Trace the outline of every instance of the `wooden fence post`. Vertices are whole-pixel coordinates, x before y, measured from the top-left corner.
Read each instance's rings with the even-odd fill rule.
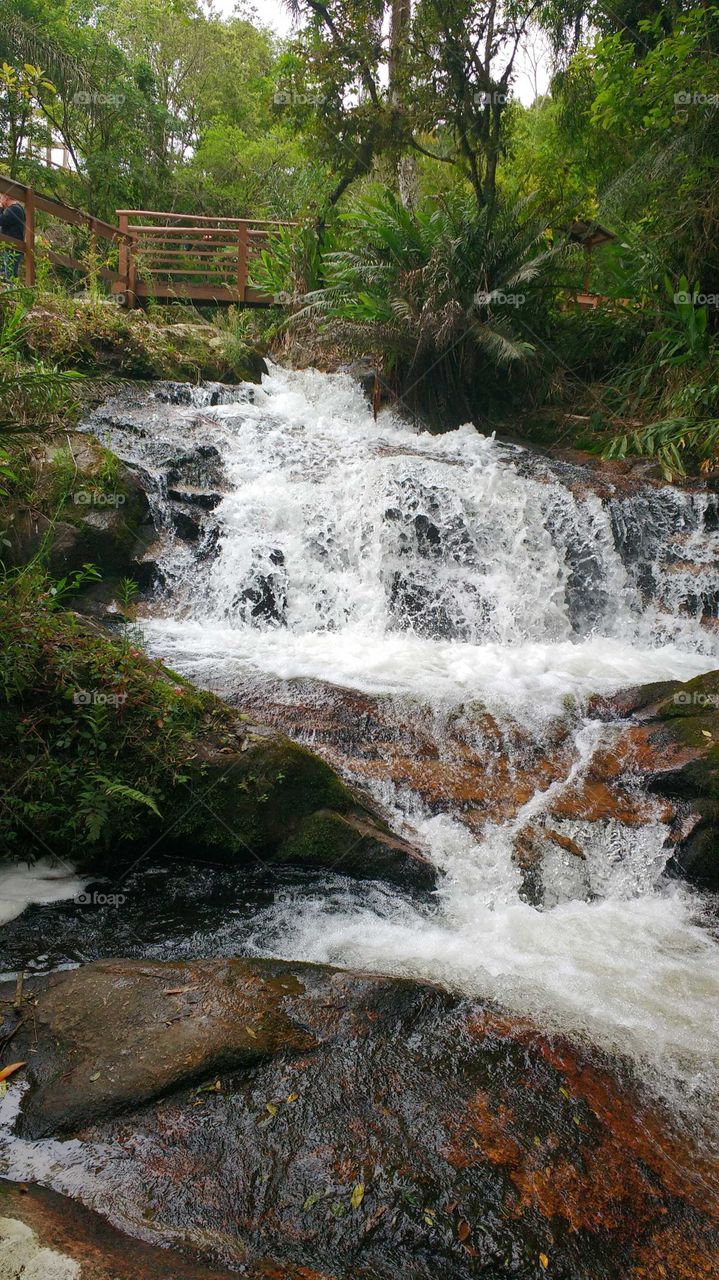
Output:
[[[247,223],[242,223],[238,230],[237,288],[240,302],[244,302],[246,293],[248,277],[248,228]]]
[[[31,286],[35,284],[36,275],[35,268],[35,211],[34,192],[28,186],[25,196],[25,230],[24,239],[26,251],[24,255],[25,277],[25,283]]]
[[[137,283],[137,257],[136,253],[137,243],[137,238],[133,233],[128,249],[127,291],[126,300],[126,306],[131,309],[137,307],[137,295],[136,291]]]
[[[134,244],[128,241],[128,214],[124,212],[118,214],[119,228],[121,235],[119,242],[119,259],[118,268],[124,294],[124,305],[129,308],[133,308],[136,304],[136,284],[137,270],[133,252]]]

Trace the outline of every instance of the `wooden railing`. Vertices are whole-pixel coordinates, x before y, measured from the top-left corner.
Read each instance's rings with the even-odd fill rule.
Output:
[[[177,298],[266,306],[274,300],[249,286],[253,262],[267,242],[268,235],[281,224],[277,222],[182,214],[143,210],[118,210],[118,218],[124,241],[120,256],[120,272],[127,280],[128,305],[134,305],[137,299],[149,297],[160,299]]]
[[[25,184],[0,175],[0,194],[7,194],[20,201],[25,207],[25,234],[24,242],[2,235],[0,239],[5,247],[9,247],[22,254],[23,258],[25,284],[34,285],[36,277],[36,212],[40,212],[71,226],[87,228],[89,232],[89,243],[92,258],[97,258],[97,241],[101,239],[107,242],[121,244],[125,238],[120,228],[55,199],[42,195]],[[90,261],[82,262],[71,255],[54,250],[51,246],[44,249],[45,256],[55,265],[86,274],[96,271],[111,287],[114,292],[123,292],[125,284],[119,272],[107,265],[98,266]]]
[[[42,195],[25,184],[0,175],[0,193],[7,193],[24,204],[26,219],[23,242],[0,234],[0,247],[22,254],[24,281],[31,286],[36,280],[36,211],[89,232],[89,255],[85,262],[45,244],[42,253],[54,265],[89,275],[93,272],[110,285],[110,291],[120,303],[133,308],[144,298],[170,299],[189,298],[198,301],[263,306],[275,300],[249,287],[252,265],[273,230],[285,224],[279,222],[192,215],[143,210],[119,210],[117,227],[53,198]],[[100,239],[118,247],[118,269],[103,261],[97,244]]]

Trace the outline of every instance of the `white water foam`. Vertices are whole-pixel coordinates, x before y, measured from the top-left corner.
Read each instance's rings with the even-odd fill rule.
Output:
[[[74,897],[84,890],[87,878],[79,878],[73,869],[65,864],[54,863],[47,859],[41,859],[33,863],[3,864],[0,868],[0,926],[17,917],[32,903],[47,904]]]
[[[240,681],[303,677],[400,700],[405,716],[416,706],[432,708],[439,728],[452,707],[488,707],[498,719],[529,726],[537,743],[552,720],[568,713],[576,723],[575,760],[568,782],[594,749],[580,710],[589,694],[665,678],[685,679],[717,666],[717,636],[702,620],[719,596],[719,573],[706,496],[664,488],[602,501],[578,471],[564,479],[531,453],[496,443],[467,426],[439,438],[413,430],[386,411],[376,423],[358,388],[347,377],[276,371],[236,402],[206,408],[196,427],[197,405],[175,409],[172,430],[188,445],[211,440],[222,456],[224,498],[213,514],[218,533],[214,556],[196,560],[168,529],[163,561],[172,594],[144,627],[151,650],[200,682],[230,692]],[[716,1095],[719,1071],[717,946],[699,922],[700,898],[663,878],[666,830],[657,819],[638,831],[614,822],[585,823],[580,830],[586,861],[558,854],[542,869],[549,889],[542,910],[525,903],[511,845],[518,823],[548,802],[540,792],[512,823],[488,824],[478,838],[453,814],[429,814],[417,800],[378,784],[377,795],[394,802],[397,824],[409,822],[446,875],[432,905],[415,905],[391,890],[351,887],[277,903],[255,922],[252,946],[266,953],[428,978],[503,1002],[549,1026],[587,1036],[611,1052],[629,1054],[651,1083],[682,1107]],[[136,462],[151,466],[143,439],[130,439]]]

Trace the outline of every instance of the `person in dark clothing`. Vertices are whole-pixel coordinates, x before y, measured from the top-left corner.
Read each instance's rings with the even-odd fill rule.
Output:
[[[20,241],[24,241],[25,231],[25,211],[22,204],[8,195],[0,195],[0,233]],[[22,254],[14,252],[0,241],[0,278],[8,281],[17,277]]]

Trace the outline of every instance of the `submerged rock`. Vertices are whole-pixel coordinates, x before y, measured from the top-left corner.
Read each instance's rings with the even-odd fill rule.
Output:
[[[673,1134],[669,1117],[640,1098],[627,1072],[486,1004],[418,983],[280,961],[224,960],[175,963],[115,960],[55,975],[38,987],[33,1030],[21,1028],[13,1049],[29,1059],[29,1087],[19,1121],[23,1135],[72,1134],[89,1144],[84,1160],[93,1171],[93,1206],[130,1232],[183,1253],[246,1275],[344,1280],[463,1280],[481,1276],[537,1280],[546,1273],[568,1280],[708,1280],[714,1273],[719,1215],[717,1168]],[[169,1253],[167,1276],[186,1274]]]

